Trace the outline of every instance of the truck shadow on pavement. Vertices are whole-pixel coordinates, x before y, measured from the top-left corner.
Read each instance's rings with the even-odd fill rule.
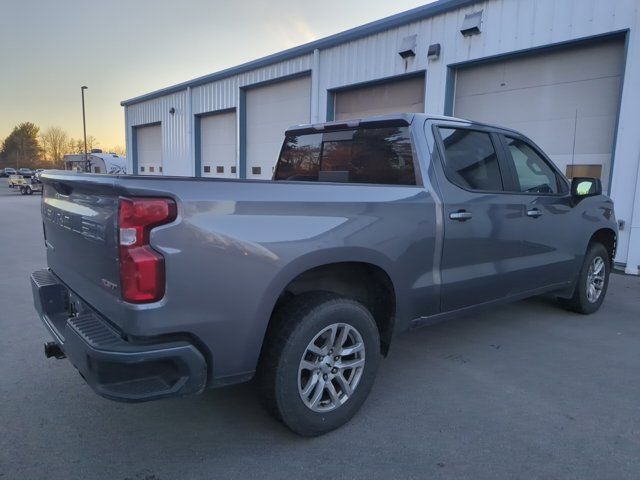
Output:
[[[476,360],[474,352],[480,344],[490,355],[504,349],[500,334],[493,340],[490,332],[499,332],[507,325],[516,330],[539,317],[571,315],[558,309],[554,299],[539,297],[485,312],[478,316],[464,317],[399,335],[394,341],[389,357],[383,361],[373,390],[362,410],[350,424],[340,430],[342,435],[355,429],[368,428],[364,424],[373,422],[386,428],[428,428],[428,424],[421,419],[422,402],[407,402],[402,400],[412,396],[427,398],[431,383],[436,382],[443,369],[447,371],[466,367]],[[193,451],[192,441],[196,437],[201,444],[219,444],[221,434],[227,446],[237,442],[246,448],[265,442],[287,445],[301,440],[268,415],[260,403],[256,386],[251,383],[206,391],[198,396],[138,404],[118,404],[96,397],[103,411],[117,410],[117,415],[107,414],[103,420],[118,430],[125,429],[128,436],[138,437],[142,441],[154,438],[162,438],[173,445],[174,453],[185,447],[184,453]],[[381,417],[395,416],[386,410],[402,401],[402,416],[414,418],[411,422],[403,421],[393,427],[388,421],[376,419],[381,408],[387,411]]]

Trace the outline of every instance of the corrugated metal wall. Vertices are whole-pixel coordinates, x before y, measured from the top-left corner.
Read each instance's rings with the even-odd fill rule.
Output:
[[[427,71],[425,111],[436,114],[444,114],[446,101],[452,93],[446,88],[450,65],[607,33],[629,29],[625,78],[617,139],[612,189],[618,216],[626,220],[628,226],[620,235],[618,260],[636,265],[640,264],[640,193],[634,202],[635,192],[640,190],[640,138],[637,134],[635,113],[640,104],[640,71],[639,2],[635,0],[486,0],[452,11],[322,50],[318,53],[303,56],[178,93],[126,107],[127,149],[132,153],[131,126],[162,121],[165,175],[194,175],[193,115],[238,106],[240,89],[245,86],[307,71],[312,69],[312,120],[326,120],[328,90],[423,70]],[[482,34],[464,38],[459,32],[465,14],[483,9]],[[397,53],[403,37],[417,33],[417,56],[405,62]],[[442,56],[434,61],[427,61],[426,50],[431,43],[441,43]],[[173,116],[167,112],[172,106],[177,110]],[[631,243],[639,246],[628,254]]]
[[[191,121],[189,112],[188,91],[184,91],[130,106],[126,108],[127,152],[135,152],[132,143],[131,127],[160,122],[162,131],[162,141],[163,171],[164,175],[192,175],[193,165],[191,150],[192,146],[191,135]],[[132,154],[127,155],[128,169],[132,170]],[[170,113],[171,108],[175,108],[175,114]]]
[[[312,61],[313,55],[306,55],[288,61],[275,64],[236,76],[193,88],[192,95],[193,114],[200,114],[238,106],[239,90],[242,88],[280,78],[294,75],[312,69]]]
[[[193,115],[231,108],[238,106],[240,89],[246,87],[311,70],[313,55],[306,55],[288,61],[282,62],[239,75],[158,98],[139,103],[126,107],[126,122],[127,152],[133,152],[131,128],[136,126],[160,122],[162,131],[164,175],[194,176]],[[132,167],[132,156],[128,155],[129,171]],[[172,107],[176,110],[174,114],[168,113]]]

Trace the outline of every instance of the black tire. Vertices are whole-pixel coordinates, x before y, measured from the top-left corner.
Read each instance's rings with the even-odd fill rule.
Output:
[[[20,191],[21,195],[25,195],[27,194],[27,190],[26,187],[22,186],[21,188],[20,186]]]
[[[267,333],[256,378],[263,402],[270,413],[299,435],[311,437],[323,434],[341,426],[350,420],[360,408],[372,388],[381,357],[379,332],[372,314],[361,304],[353,300],[330,293],[318,292],[296,296],[275,313]],[[347,324],[360,334],[364,348],[365,363],[358,382],[350,396],[343,404],[328,412],[316,412],[305,404],[299,391],[299,365],[311,341],[324,329],[336,323]]]
[[[26,194],[28,195],[32,195],[33,193],[32,187],[28,186],[24,188],[26,189]]]
[[[583,264],[578,275],[574,292],[572,297],[568,299],[559,299],[560,305],[567,310],[583,314],[590,314],[596,312],[602,304],[606,295],[608,286],[611,266],[611,261],[607,249],[600,243],[591,243],[584,258]],[[602,283],[602,289],[598,297],[595,301],[591,301],[588,296],[588,279],[590,266],[598,256],[603,260],[604,279]]]

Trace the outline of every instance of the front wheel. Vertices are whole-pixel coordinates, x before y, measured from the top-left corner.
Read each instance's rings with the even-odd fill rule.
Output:
[[[586,314],[594,313],[599,309],[603,302],[607,291],[609,281],[611,261],[607,250],[601,243],[593,243],[589,247],[584,259],[582,267],[578,275],[575,290],[572,297],[568,299],[559,299],[560,303],[565,309],[579,313]]]
[[[349,421],[363,404],[373,384],[381,356],[379,333],[371,313],[361,304],[351,299],[328,293],[310,293],[294,298],[276,313],[270,326],[260,364],[257,378],[264,402],[269,411],[295,432],[304,436],[317,436],[339,427]]]

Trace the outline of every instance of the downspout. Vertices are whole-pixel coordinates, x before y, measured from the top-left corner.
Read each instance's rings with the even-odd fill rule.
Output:
[[[191,86],[187,86],[187,119],[188,137],[190,140],[188,143],[188,155],[190,159],[191,171],[191,176],[196,177],[195,145],[195,140],[193,124],[192,105],[192,91]]]
[[[320,123],[319,105],[320,101],[319,97],[320,93],[320,81],[319,76],[320,70],[320,50],[316,48],[313,52],[311,79],[311,123]]]

